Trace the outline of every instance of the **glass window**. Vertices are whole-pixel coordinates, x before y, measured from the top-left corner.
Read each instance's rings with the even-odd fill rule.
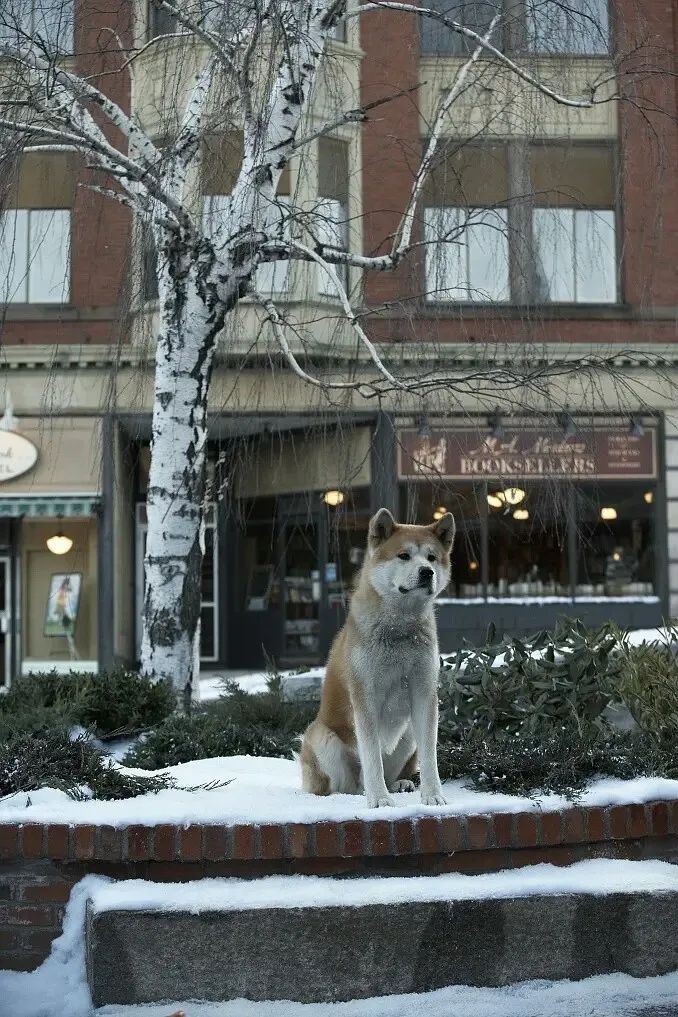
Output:
[[[534,52],[552,54],[584,55],[607,54],[609,47],[608,0],[569,0],[565,4],[560,0],[527,0],[526,7],[527,30],[530,49]]]
[[[157,7],[153,3],[149,3],[148,8],[148,35],[149,39],[164,35],[172,34],[178,31],[180,27],[175,17],[171,13]]]
[[[482,597],[481,543],[482,507],[480,503],[482,488],[478,486],[423,480],[401,484],[400,511],[400,520],[410,523],[428,525],[447,510],[454,514],[457,531],[451,557],[451,580],[443,596],[466,599]]]
[[[577,490],[578,568],[576,595],[583,597],[601,597],[653,595],[655,575],[654,526],[654,490],[652,485],[601,483],[579,486]]]
[[[507,223],[506,209],[427,208],[425,212],[424,235],[426,246],[426,297],[428,301],[475,302],[496,302],[508,300],[510,295]]]
[[[318,141],[318,200],[314,209],[310,227],[315,239],[319,242],[344,250],[348,248],[349,178],[349,148],[347,143],[331,137],[320,137]],[[336,288],[327,272],[317,266],[318,292],[323,295],[336,296]],[[348,279],[347,266],[334,266],[342,285],[346,287]]]
[[[441,0],[435,0],[427,6],[451,20],[457,22],[479,34],[485,34],[492,20],[503,5],[503,0]],[[421,52],[425,54],[450,55],[468,55],[475,49],[474,41],[454,31],[436,19],[422,16],[420,20]],[[500,45],[500,32],[498,29],[492,41],[495,46]]]
[[[515,481],[516,487],[490,485],[488,489],[488,596],[504,598],[553,597],[569,597],[571,593],[567,548],[567,485],[542,483],[530,485]]]
[[[0,13],[0,38],[19,45],[23,33],[27,34],[43,44],[50,54],[73,53],[73,17],[74,5],[73,0],[3,0],[2,9]]]
[[[617,298],[615,214],[608,210],[581,210],[557,208],[553,209],[534,209],[533,214],[533,227],[536,258],[537,296],[538,302],[615,303]]]
[[[70,298],[70,235],[71,213],[66,209],[15,209],[3,213],[0,228],[0,277],[4,280],[1,298],[8,303],[67,303]]]
[[[597,145],[534,145],[530,153],[532,187],[534,192],[533,229],[536,287],[535,299],[539,302],[612,303],[617,301],[616,219],[615,214],[616,174],[612,147]]]

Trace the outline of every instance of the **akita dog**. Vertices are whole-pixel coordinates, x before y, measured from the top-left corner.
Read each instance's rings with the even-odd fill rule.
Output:
[[[394,805],[390,792],[415,790],[411,778],[419,768],[422,804],[444,805],[436,757],[438,714],[437,688],[439,669],[439,653],[433,602],[449,581],[451,550],[455,534],[455,521],[449,512],[431,526],[397,524],[388,510],[382,507],[370,521],[366,557],[355,586],[347,619],[330,650],[319,712],[304,734],[300,756],[303,789],[318,795],[364,792],[371,807]]]

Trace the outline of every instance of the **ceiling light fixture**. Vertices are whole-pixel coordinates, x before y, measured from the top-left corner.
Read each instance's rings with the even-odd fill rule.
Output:
[[[602,507],[600,513],[600,518],[605,521],[612,521],[617,519],[617,512],[616,508],[612,507]]]
[[[503,494],[499,492],[491,494],[487,494],[487,502],[490,507],[496,509],[502,508],[504,505],[504,501]]]
[[[649,505],[653,504],[654,496],[654,492],[650,490],[645,492],[643,496],[645,502]]]
[[[342,491],[333,489],[325,492],[323,496],[323,499],[326,504],[331,507],[336,507],[342,504],[346,498]]]
[[[577,432],[577,426],[570,412],[566,409],[563,413],[559,414],[557,418],[557,422],[565,438],[571,438],[575,436]]]
[[[522,521],[529,519],[529,511],[525,508],[519,508],[514,510],[513,515],[514,520]]]
[[[431,439],[431,430],[429,421],[427,416],[421,416],[418,421],[418,436],[422,439]]]
[[[506,503],[511,506],[515,506],[521,503],[526,498],[526,491],[518,487],[510,487],[503,490],[503,496]]]
[[[46,545],[49,551],[56,555],[62,555],[68,553],[73,547],[73,540],[60,531],[55,534],[46,540]]]

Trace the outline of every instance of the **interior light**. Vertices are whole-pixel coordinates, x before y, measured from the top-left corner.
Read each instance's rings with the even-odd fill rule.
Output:
[[[469,562],[469,568],[471,571],[475,571],[478,569],[479,565],[477,561],[473,560]]]
[[[73,540],[62,533],[58,532],[46,540],[47,547],[52,554],[61,555],[68,553],[73,546]]]
[[[602,507],[600,513],[600,518],[605,521],[612,521],[617,519],[617,510],[613,507]]]
[[[503,507],[504,501],[503,494],[499,493],[492,494],[487,494],[487,502],[490,507],[497,509]]]
[[[654,492],[650,490],[645,492],[643,496],[645,502],[649,505],[653,503],[654,497]]]
[[[513,515],[514,520],[522,521],[529,519],[529,511],[524,508],[519,508],[514,510]]]
[[[326,504],[331,507],[336,507],[342,504],[345,500],[345,496],[343,492],[339,490],[328,490],[323,494],[323,499]]]
[[[444,517],[448,511],[446,507],[440,505],[433,513],[433,519],[437,521]]]
[[[620,552],[616,550],[615,550],[612,555],[612,559],[616,562],[622,561],[621,560],[622,556]]]
[[[522,489],[518,487],[511,487],[505,489],[502,493],[507,504],[513,506],[520,504],[526,497],[526,492]]]

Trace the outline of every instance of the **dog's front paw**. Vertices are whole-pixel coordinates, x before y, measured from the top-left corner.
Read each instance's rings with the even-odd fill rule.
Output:
[[[390,791],[395,793],[406,792],[412,792],[416,789],[414,783],[408,779],[401,779],[394,782],[389,788]]]
[[[442,806],[447,804],[446,800],[440,791],[435,791],[431,793],[426,793],[422,791],[421,798],[421,804],[428,806]]]
[[[373,808],[388,807],[394,807],[394,802],[389,794],[382,794],[374,795],[367,793],[366,796],[369,807]]]

